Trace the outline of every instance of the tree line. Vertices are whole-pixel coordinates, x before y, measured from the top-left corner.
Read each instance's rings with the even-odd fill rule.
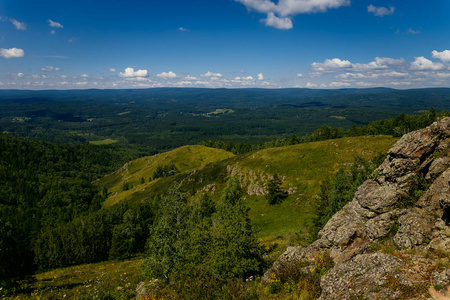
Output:
[[[429,126],[439,118],[446,116],[450,116],[450,112],[444,111],[437,113],[435,109],[431,107],[430,111],[426,111],[419,115],[411,115],[399,114],[396,118],[392,118],[371,122],[366,125],[362,125],[358,126],[354,124],[347,130],[339,127],[327,126],[322,126],[309,135],[299,136],[293,134],[288,138],[282,138],[267,142],[260,142],[256,144],[244,143],[231,141],[209,140],[199,142],[200,145],[221,149],[231,152],[237,155],[259,150],[268,148],[288,146],[302,143],[306,143],[346,137],[351,137],[373,135],[391,135],[396,137],[400,137],[406,133],[420,129]]]

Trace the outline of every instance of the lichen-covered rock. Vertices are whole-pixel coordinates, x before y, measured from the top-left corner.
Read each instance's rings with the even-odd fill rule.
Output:
[[[322,295],[320,299],[349,299],[351,295],[371,299],[394,299],[398,297],[405,299],[426,299],[428,287],[433,284],[450,285],[450,271],[433,272],[437,263],[431,256],[422,254],[412,257],[410,253],[445,253],[450,251],[450,118],[446,118],[424,129],[404,135],[388,152],[387,158],[375,171],[371,179],[363,183],[356,192],[354,199],[330,219],[318,235],[318,240],[306,248],[290,248],[279,260],[284,262],[298,260],[313,262],[315,253],[325,251],[329,252],[336,265],[321,278]],[[413,180],[424,178],[429,186],[427,191],[413,191]],[[413,199],[417,195],[421,196],[416,203],[402,202],[406,199]],[[450,266],[450,259],[446,257],[446,264]]]
[[[355,195],[355,200],[363,207],[369,210],[378,214],[387,212],[392,209],[397,202],[401,196],[405,194],[405,191],[401,189],[397,185],[393,183],[387,182],[380,184],[372,180],[368,180],[362,184],[358,190]]]
[[[394,269],[401,265],[401,260],[394,256],[380,253],[359,255],[351,260],[342,263],[336,266],[322,277],[321,282],[322,294],[320,300],[343,299],[348,299],[352,296],[363,294],[370,299],[379,299],[380,294],[389,297],[386,299],[395,299],[396,294],[392,291],[383,286],[386,284],[386,276],[392,273]],[[376,297],[372,296],[376,293]]]
[[[418,208],[407,210],[407,213],[403,215],[397,220],[400,225],[398,231],[394,237],[394,241],[398,247],[405,249],[409,249],[414,246],[418,246],[422,245],[431,241],[432,233],[432,229],[435,222],[433,218],[429,216]]]
[[[436,178],[429,188],[417,203],[417,206],[422,208],[427,211],[431,214],[436,214],[442,217],[444,213],[445,209],[450,209],[450,169],[446,169],[438,178]]]
[[[403,212],[396,210],[390,212],[379,215],[367,221],[364,226],[365,235],[371,240],[375,240],[386,237],[394,231],[394,226],[396,226],[397,218]]]

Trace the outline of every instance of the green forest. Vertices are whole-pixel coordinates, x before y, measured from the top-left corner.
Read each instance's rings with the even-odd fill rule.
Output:
[[[329,218],[351,200],[358,187],[384,159],[387,148],[403,134],[422,128],[449,114],[444,106],[448,90],[420,90],[423,100],[411,103],[403,113],[393,116],[386,111],[393,98],[400,103],[411,93],[389,90],[370,90],[370,97],[357,91],[311,92],[300,97],[292,91],[269,91],[269,96],[259,91],[215,91],[218,98],[211,102],[209,92],[195,90],[175,95],[181,91],[168,89],[154,92],[122,91],[120,96],[105,91],[99,101],[98,91],[58,93],[50,91],[37,93],[0,91],[0,136],[0,296],[11,297],[19,295],[25,299],[62,298],[59,289],[37,285],[39,276],[62,268],[107,262],[112,264],[140,262],[132,270],[135,282],[97,291],[77,289],[82,283],[71,284],[69,279],[60,287],[69,297],[84,299],[128,299],[136,297],[138,282],[145,282],[147,296],[159,299],[270,299],[301,292],[311,299],[319,292],[318,280],[331,264],[326,255],[318,259],[318,271],[306,278],[289,268],[262,287],[256,283],[273,261],[287,245],[304,245],[311,242]],[[354,152],[313,181],[295,179],[293,170],[284,171],[262,163],[264,154],[272,159],[295,152],[306,159],[313,154],[295,146],[308,145],[335,153],[325,147],[338,147],[339,141],[362,143],[363,139],[373,139],[372,148]],[[275,219],[293,212],[292,207],[304,211],[305,219],[295,234],[276,233]],[[268,188],[266,193],[260,193],[247,182],[255,173]],[[194,156],[194,148],[184,148],[185,153],[177,159],[171,157],[168,151],[186,145],[201,145]],[[221,97],[228,97],[231,111],[208,114],[217,110]],[[363,107],[371,97],[381,100],[371,116]],[[417,108],[436,93],[436,108]],[[183,111],[167,109],[173,101],[183,103]],[[251,94],[245,106],[238,107],[239,99]],[[153,107],[149,104],[163,96],[167,98]],[[85,97],[80,105],[74,106],[77,97]],[[318,117],[307,128],[308,117]],[[318,173],[315,165],[304,172]],[[240,163],[242,169],[232,169]]]

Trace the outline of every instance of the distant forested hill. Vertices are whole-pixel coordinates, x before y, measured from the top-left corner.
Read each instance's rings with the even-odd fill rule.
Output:
[[[321,126],[333,126],[348,129],[354,124],[363,125],[373,121],[396,116],[400,113],[417,114],[432,107],[439,111],[450,109],[450,89],[393,90],[384,88],[327,90],[287,89],[266,90],[262,89],[188,89],[163,88],[159,89],[125,90],[79,90],[57,91],[34,91],[0,90],[0,131],[22,136],[60,143],[135,144],[147,145],[156,149],[170,149],[184,145],[212,139],[217,140],[252,143],[265,142],[293,135],[301,136],[311,133]]]

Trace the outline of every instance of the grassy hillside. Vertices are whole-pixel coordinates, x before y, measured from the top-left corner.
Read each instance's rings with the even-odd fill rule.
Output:
[[[57,269],[41,273],[34,276],[34,281],[28,282],[24,281],[21,287],[23,293],[5,299],[93,299],[131,299],[135,297],[135,290],[138,283],[144,280],[140,272],[141,258],[134,258],[134,259],[123,261],[112,261],[93,264],[88,264],[65,268]],[[0,296],[2,295],[0,289]]]
[[[109,193],[115,194],[123,191],[123,182],[127,181],[131,187],[141,184],[142,177],[147,182],[158,166],[166,165],[172,163],[177,167],[180,172],[188,172],[206,165],[210,163],[223,160],[235,155],[223,150],[196,145],[184,146],[168,152],[137,159],[126,164],[120,169],[115,172],[104,177],[96,182],[97,185],[107,188]]]
[[[250,215],[261,241],[266,244],[300,243],[309,241],[313,233],[313,220],[317,213],[317,201],[321,182],[342,167],[351,165],[355,156],[370,158],[381,152],[386,152],[398,139],[387,136],[365,136],[324,141],[262,150],[238,156],[226,152],[199,146],[187,146],[166,153],[139,159],[96,182],[101,187],[107,187],[111,194],[103,206],[107,207],[122,201],[139,202],[146,201],[164,193],[173,182],[181,182],[183,188],[193,196],[207,193],[214,199],[218,199],[226,181],[232,175],[239,175],[243,189],[246,191],[245,204],[250,207]],[[282,178],[284,190],[289,190],[289,197],[280,205],[269,205],[265,197],[265,184],[276,173]],[[148,178],[159,164],[174,163],[181,172],[175,175],[140,184],[141,177]],[[124,179],[135,186],[128,191],[122,191]]]

